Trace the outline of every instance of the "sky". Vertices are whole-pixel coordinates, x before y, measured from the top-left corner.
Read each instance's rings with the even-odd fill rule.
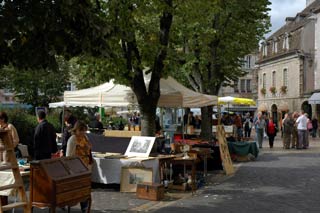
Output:
[[[294,17],[296,14],[304,9],[306,5],[306,0],[271,0],[269,1],[273,4],[270,5],[271,11],[268,12],[271,16],[271,23],[272,25],[270,29],[272,31],[265,36],[267,37],[269,36],[285,24],[285,18],[288,17]]]

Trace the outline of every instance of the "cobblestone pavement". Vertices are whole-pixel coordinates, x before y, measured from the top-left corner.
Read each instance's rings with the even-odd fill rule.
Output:
[[[260,151],[258,158],[255,161],[235,163],[236,173],[231,176],[226,176],[221,173],[211,173],[207,179],[207,185],[200,189],[193,195],[189,192],[184,193],[174,192],[167,192],[165,200],[161,201],[150,201],[137,199],[134,193],[120,193],[117,188],[93,188],[93,194],[92,212],[143,212],[147,211],[152,212],[259,212],[320,212],[320,159],[320,139],[310,139],[310,148],[306,150],[289,149],[289,150],[282,149],[282,143],[279,137],[275,141],[274,149],[264,148]],[[70,212],[80,212],[79,205],[72,208]],[[35,209],[34,212],[48,212],[48,210],[43,210]],[[263,146],[268,146],[266,138]],[[65,212],[60,209],[56,212]]]

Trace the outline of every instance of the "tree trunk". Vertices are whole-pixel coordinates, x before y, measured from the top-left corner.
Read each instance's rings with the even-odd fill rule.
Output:
[[[202,139],[206,140],[211,141],[212,137],[212,118],[213,106],[208,106],[206,107],[202,107],[201,110],[201,135],[200,135]]]
[[[156,111],[157,106],[146,101],[144,103],[140,105],[140,109],[141,115],[140,120],[141,118],[141,136],[150,136],[154,137],[155,133],[155,129]]]

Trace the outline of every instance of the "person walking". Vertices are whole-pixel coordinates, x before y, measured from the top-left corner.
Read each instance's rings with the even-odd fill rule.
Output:
[[[254,122],[257,138],[259,148],[262,148],[264,133],[266,125],[265,119],[264,118],[264,114],[263,116],[262,112],[258,112],[257,117],[256,117]]]
[[[307,129],[307,125],[308,119],[304,113],[305,112],[301,111],[299,116],[296,121],[297,125],[298,133],[298,140],[297,149],[301,149],[304,148],[304,149],[308,148],[307,141],[307,133],[308,135]]]
[[[291,139],[293,131],[295,127],[294,126],[294,122],[295,122],[292,116],[292,113],[288,113],[286,119],[284,119],[283,124],[283,136],[284,148],[286,149],[290,149]]]
[[[274,143],[274,139],[276,135],[277,131],[276,133],[276,126],[273,121],[273,119],[271,116],[270,119],[266,119],[266,131],[269,141],[269,147],[272,148],[273,148]]]
[[[55,153],[59,150],[57,149],[56,136],[56,132],[52,124],[47,121],[46,118],[46,114],[45,112],[41,110],[42,111],[38,111],[37,116],[38,123],[39,123],[35,129],[34,138],[33,148],[34,152],[34,159],[36,160],[49,159],[51,158],[51,154]]]
[[[72,135],[69,139],[67,145],[66,156],[78,156],[87,167],[91,170],[91,167],[93,163],[93,160],[91,150],[92,145],[91,144],[86,134],[87,128],[86,124],[85,123],[81,121],[77,121],[74,127],[71,131]],[[89,201],[83,201],[85,202],[80,202],[81,210],[84,213],[84,212],[88,212],[88,209]]]

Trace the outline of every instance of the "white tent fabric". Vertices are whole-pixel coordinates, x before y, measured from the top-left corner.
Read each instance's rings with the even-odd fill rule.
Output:
[[[126,106],[134,104],[137,104],[135,95],[130,87],[112,83],[114,82],[112,81],[109,82],[96,87],[81,90],[73,91],[65,91],[64,96],[64,102],[66,106],[79,106],[94,107],[96,106],[101,107],[112,106],[116,107],[121,106]],[[180,84],[175,80],[171,76],[166,79],[160,79],[160,91],[161,95],[158,104],[159,107],[200,107],[212,105],[216,105],[218,100],[216,96],[205,95],[200,93],[195,92],[187,88]],[[147,86],[150,81],[148,79],[145,79]]]

